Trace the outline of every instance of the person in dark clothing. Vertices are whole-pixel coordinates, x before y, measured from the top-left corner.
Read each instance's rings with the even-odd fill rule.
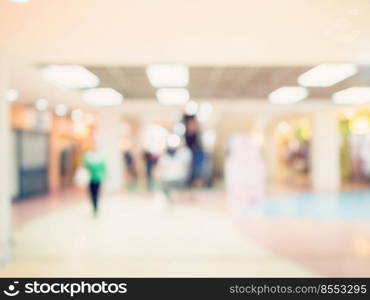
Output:
[[[188,186],[202,186],[202,177],[204,165],[205,155],[204,151],[202,146],[200,133],[196,119],[192,116],[186,116],[185,119],[186,132],[185,133],[185,139],[187,147],[191,150],[192,156],[190,174],[188,182]]]
[[[106,163],[99,154],[95,151],[91,151],[86,154],[83,161],[84,167],[86,168],[90,175],[89,191],[93,207],[93,211],[96,216],[98,210],[99,194],[101,185],[105,178],[106,172]]]
[[[131,188],[136,186],[137,180],[137,171],[134,157],[130,151],[125,151],[124,154],[124,159],[127,170],[127,173],[129,178],[128,187]]]
[[[197,122],[195,118],[187,116],[185,119],[185,126],[186,130],[185,135],[185,139],[187,147],[192,150],[201,149],[202,149],[201,141],[200,138],[200,134]]]
[[[154,184],[153,175],[153,170],[157,162],[157,157],[148,151],[145,151],[143,157],[145,162],[146,178],[147,184],[147,188],[149,191],[153,189]]]
[[[90,195],[92,202],[93,206],[93,210],[96,215],[98,208],[98,203],[100,187],[100,182],[96,182],[90,181],[89,186]]]

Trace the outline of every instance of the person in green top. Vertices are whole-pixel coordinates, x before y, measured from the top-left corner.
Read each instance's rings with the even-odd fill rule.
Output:
[[[85,154],[83,160],[83,164],[89,173],[90,177],[89,187],[90,195],[93,207],[93,211],[96,216],[98,210],[99,194],[102,182],[104,181],[106,174],[106,164],[104,160],[95,149]]]

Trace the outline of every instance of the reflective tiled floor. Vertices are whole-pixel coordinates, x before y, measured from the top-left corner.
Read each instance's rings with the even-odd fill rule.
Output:
[[[245,207],[243,212],[246,217],[240,219],[239,228],[251,239],[274,252],[292,260],[323,276],[340,277],[370,277],[370,190],[364,190],[360,191],[347,191],[334,194],[314,194],[308,192],[286,196],[271,197],[264,202],[254,207]]]
[[[56,210],[35,219],[20,227],[14,236],[14,261],[0,269],[0,276],[282,276],[312,276],[313,273],[291,261],[277,255],[245,238],[228,215],[217,211],[179,204],[168,208],[160,198],[132,196],[104,197],[101,214],[96,220],[92,217],[88,201],[84,201]]]
[[[74,191],[48,199],[40,199],[15,205],[14,215],[18,216],[13,242],[14,257],[11,263],[0,268],[0,276],[219,276],[280,276],[370,276],[370,195],[369,191],[346,192],[335,195],[316,195],[308,193],[271,197],[260,205],[242,208],[236,216],[227,210],[227,198],[222,191],[206,191],[177,196],[174,204],[170,206],[160,195],[140,194],[128,194],[103,197],[100,215],[96,220],[92,217],[89,204],[84,193]]]
[[[322,194],[304,193],[287,196],[271,197],[259,206],[258,210],[265,216],[280,218],[314,219],[331,220],[370,220],[370,190],[363,190],[361,191],[347,191],[334,194]]]

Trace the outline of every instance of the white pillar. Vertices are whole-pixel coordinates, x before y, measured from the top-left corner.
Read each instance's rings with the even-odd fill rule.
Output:
[[[311,151],[311,178],[313,189],[318,192],[332,192],[337,191],[340,187],[340,158],[339,135],[338,120],[334,108],[329,111],[325,110],[315,113],[313,117],[313,131]]]
[[[5,98],[5,93],[9,86],[10,74],[9,62],[6,57],[0,54],[0,263],[9,259],[10,255],[11,213],[11,200],[9,187],[11,174],[10,169],[10,152],[9,154],[10,146],[10,129],[9,104]]]
[[[266,173],[267,181],[271,184],[275,182],[277,169],[277,136],[272,126],[268,126],[264,131],[264,155],[266,166]]]
[[[123,186],[123,157],[121,147],[122,142],[121,139],[121,130],[122,126],[121,121],[121,116],[119,110],[110,108],[102,108],[99,112],[98,126],[96,132],[96,145],[99,152],[103,155],[107,165],[107,177],[104,185],[104,189],[109,192],[118,192],[122,190]]]

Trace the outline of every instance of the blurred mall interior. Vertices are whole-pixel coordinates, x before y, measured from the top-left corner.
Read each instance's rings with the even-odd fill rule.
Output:
[[[301,276],[370,276],[370,2],[366,0],[259,0],[187,0],[0,0],[0,276],[97,276],[161,277],[174,276]],[[94,216],[89,191],[93,196],[92,178],[100,171],[89,167],[89,154],[92,161],[101,159],[104,176],[99,177],[100,197],[97,211]]]

